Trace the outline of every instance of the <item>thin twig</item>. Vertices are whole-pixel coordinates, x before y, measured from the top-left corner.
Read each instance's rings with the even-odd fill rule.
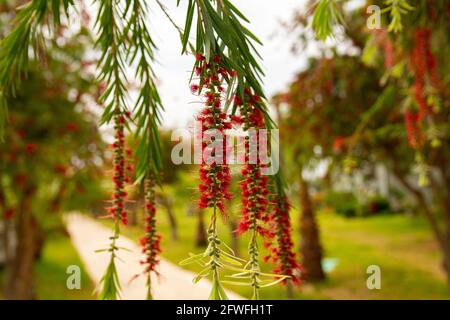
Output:
[[[156,0],[156,1],[161,9],[173,26],[177,29],[180,34],[183,34],[184,32],[184,30],[176,24],[169,14],[166,7],[158,0]]]

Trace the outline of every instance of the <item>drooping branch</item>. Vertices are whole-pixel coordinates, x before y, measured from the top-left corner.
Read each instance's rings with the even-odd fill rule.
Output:
[[[125,72],[126,56],[124,25],[122,19],[124,12],[116,0],[100,0],[99,9],[96,21],[98,32],[97,46],[101,49],[102,53],[98,64],[100,73],[98,77],[98,81],[105,84],[105,90],[100,98],[105,107],[102,117],[102,123],[108,123],[112,120],[114,121],[115,141],[113,145],[114,151],[114,175],[113,179],[114,185],[113,204],[109,210],[111,217],[114,221],[114,228],[109,249],[110,255],[110,261],[106,271],[101,281],[102,287],[99,298],[109,300],[118,298],[120,286],[115,265],[118,248],[116,242],[120,234],[120,222],[126,222],[127,218],[124,209],[125,187],[125,137],[124,130],[129,113],[126,101],[126,76]]]
[[[43,33],[41,26],[48,21],[53,21],[53,25],[58,26],[61,22],[61,11],[68,15],[69,8],[73,6],[73,0],[56,0],[52,1],[42,0],[33,0],[21,7],[13,23],[13,28],[9,34],[0,41],[0,141],[3,140],[5,122],[7,121],[8,112],[7,99],[15,96],[23,75],[27,73],[29,66],[29,51],[30,47],[33,49],[36,60],[42,58],[41,52],[45,43]]]
[[[412,194],[422,209],[423,213],[429,222],[438,243],[443,247],[445,243],[444,235],[439,226],[437,220],[427,202],[425,197],[420,189],[418,189],[411,184],[402,173],[395,159],[390,151],[386,149],[386,153],[391,160],[393,174],[402,185],[407,190]]]

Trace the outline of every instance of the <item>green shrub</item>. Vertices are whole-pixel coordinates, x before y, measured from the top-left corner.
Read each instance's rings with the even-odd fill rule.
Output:
[[[354,195],[350,192],[342,192],[332,191],[328,192],[325,198],[325,204],[333,208],[337,214],[342,215],[349,218],[359,216],[360,206],[358,201]]]

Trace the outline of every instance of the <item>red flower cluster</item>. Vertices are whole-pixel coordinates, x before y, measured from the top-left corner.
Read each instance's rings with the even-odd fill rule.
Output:
[[[419,116],[420,120],[432,111],[426,101],[424,89],[427,76],[431,84],[437,88],[439,85],[439,79],[436,66],[436,59],[432,53],[430,43],[431,31],[427,28],[422,28],[415,31],[415,45],[410,55],[410,62],[414,75],[414,83],[413,90],[416,101],[419,108]]]
[[[214,57],[210,63],[207,63],[204,56],[196,54],[197,65],[194,72],[200,77],[199,85],[195,84],[191,85],[191,92],[201,92],[205,90],[205,107],[198,116],[198,120],[202,122],[202,163],[199,170],[200,180],[199,189],[201,193],[199,203],[199,208],[216,207],[224,214],[225,208],[225,200],[231,199],[231,194],[228,190],[230,185],[231,179],[230,169],[226,163],[225,158],[226,151],[225,144],[225,140],[223,140],[223,146],[221,154],[216,154],[216,150],[211,150],[210,144],[212,143],[207,135],[208,130],[214,129],[221,133],[221,137],[225,137],[225,130],[232,128],[231,122],[227,121],[227,117],[221,107],[221,93],[224,89],[221,85],[230,75],[226,68],[221,65],[221,60],[219,56]]]
[[[267,186],[268,178],[261,174],[262,165],[259,158],[255,164],[250,164],[249,137],[246,137],[245,146],[246,153],[245,156],[246,164],[242,170],[243,179],[240,184],[242,192],[242,217],[237,231],[242,234],[250,229],[255,230],[264,238],[269,239],[274,238],[274,233],[268,229],[263,225],[268,221],[267,208],[269,203],[267,199],[269,194]],[[264,128],[264,120],[261,112],[257,105],[261,100],[259,96],[252,94],[251,90],[247,88],[244,92],[244,97],[243,101],[240,97],[236,97],[234,102],[239,108],[244,130]],[[261,150],[262,145],[261,141],[257,141],[259,150]]]
[[[386,69],[388,69],[392,67],[394,63],[394,53],[392,41],[386,36],[386,40],[385,38],[383,45],[384,53],[384,65]]]
[[[336,136],[333,142],[333,151],[338,154],[339,153],[341,153],[344,147],[345,143],[345,137],[341,136]]]
[[[259,164],[247,164],[242,170],[243,179],[240,183],[242,194],[242,216],[237,231],[241,234],[251,229],[255,229],[259,234],[265,238],[273,238],[274,234],[264,226],[258,223],[257,221],[268,222],[267,208],[268,204],[267,198],[269,194],[267,187],[267,177],[261,175],[261,168]]]
[[[30,155],[35,153],[36,152],[38,148],[37,144],[33,143],[29,142],[31,143],[27,143],[25,147],[25,152]]]
[[[428,106],[426,100],[425,102],[424,89],[424,83],[420,78],[416,77],[415,82],[413,86],[414,95],[416,100],[416,102],[419,108],[419,118],[420,120],[424,118],[425,118],[428,113],[430,108]]]
[[[437,64],[435,56],[432,54],[430,41],[431,37],[431,30],[427,28],[423,28],[416,31],[416,53],[418,57],[417,59],[424,60],[424,62],[421,62],[421,67],[425,69],[426,73],[427,73],[432,84],[437,87],[439,86],[439,78],[437,72]]]
[[[421,128],[420,121],[420,117],[418,113],[407,110],[405,113],[405,121],[407,133],[408,142],[411,147],[415,149],[420,148],[424,142],[424,136]]]
[[[113,174],[114,190],[112,202],[112,206],[107,209],[111,218],[121,220],[124,225],[128,224],[127,213],[124,208],[125,198],[127,194],[124,190],[126,182],[129,182],[129,178],[126,176],[125,167],[126,169],[125,160],[125,139],[124,132],[125,118],[122,114],[118,114],[114,117],[115,125],[114,127],[115,131],[115,140],[112,146],[114,150],[113,169]],[[130,151],[126,152],[130,154]]]
[[[276,197],[272,202],[273,212],[270,217],[271,223],[276,231],[276,245],[266,245],[270,250],[270,255],[265,257],[266,261],[271,260],[276,264],[276,268],[272,271],[275,273],[290,276],[292,281],[297,284],[301,281],[300,279],[301,267],[297,260],[291,235],[291,227],[289,215],[290,205],[286,197]]]
[[[4,218],[5,220],[9,220],[13,218],[15,213],[15,209],[11,208],[6,208],[4,212]]]
[[[437,66],[436,59],[432,53],[430,43],[431,31],[427,28],[418,28],[415,33],[415,44],[410,53],[410,63],[414,78],[413,92],[418,108],[418,113],[409,111],[405,112],[405,120],[408,142],[411,147],[416,149],[419,148],[423,145],[425,138],[421,126],[421,122],[426,116],[432,112],[432,109],[427,102],[425,87],[428,82],[435,87],[439,86],[439,79],[437,71]]]
[[[141,238],[140,243],[142,247],[142,251],[145,255],[145,260],[141,260],[141,264],[146,265],[145,273],[155,272],[156,274],[155,268],[159,262],[158,255],[161,251],[160,244],[161,237],[156,231],[156,215],[155,198],[154,183],[152,179],[148,178],[145,181],[145,235]]]

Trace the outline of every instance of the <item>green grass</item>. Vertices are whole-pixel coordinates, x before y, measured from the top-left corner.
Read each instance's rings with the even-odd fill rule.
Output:
[[[60,233],[55,233],[50,235],[47,239],[41,258],[37,263],[35,268],[36,284],[38,299],[45,300],[73,300],[71,299],[81,300],[94,299],[93,291],[94,287],[76,251],[72,245],[69,237]],[[69,265],[76,265],[80,267],[81,271],[81,290],[69,290],[65,284],[69,275],[66,272]],[[0,279],[2,275],[0,272]]]
[[[444,275],[440,268],[440,254],[426,222],[421,218],[396,215],[387,215],[362,219],[347,219],[324,210],[318,217],[326,257],[339,259],[339,264],[328,276],[326,281],[317,285],[306,284],[295,290],[295,299],[446,299],[450,297]],[[196,227],[196,217],[187,216],[184,209],[176,210],[180,237],[178,241],[171,240],[168,219],[161,208],[158,212],[158,227],[163,236],[162,242],[163,252],[162,256],[175,263],[187,257],[189,252],[198,253],[204,249],[194,247],[194,238]],[[366,286],[366,270],[369,265],[378,265],[381,269],[381,290],[369,290]],[[262,289],[262,299],[282,299],[286,297],[285,289],[281,285]],[[125,234],[136,240],[142,235],[140,227],[123,228]],[[251,297],[251,289],[239,286],[229,286],[229,288],[246,297]],[[222,223],[220,229],[221,238],[229,243],[230,239],[230,230]],[[299,244],[298,229],[298,213],[294,212],[293,217],[295,243]],[[245,257],[247,237],[243,236],[240,240],[240,254]],[[199,271],[199,266],[190,265],[185,268],[194,271]],[[265,266],[264,270],[269,271],[272,266]]]

